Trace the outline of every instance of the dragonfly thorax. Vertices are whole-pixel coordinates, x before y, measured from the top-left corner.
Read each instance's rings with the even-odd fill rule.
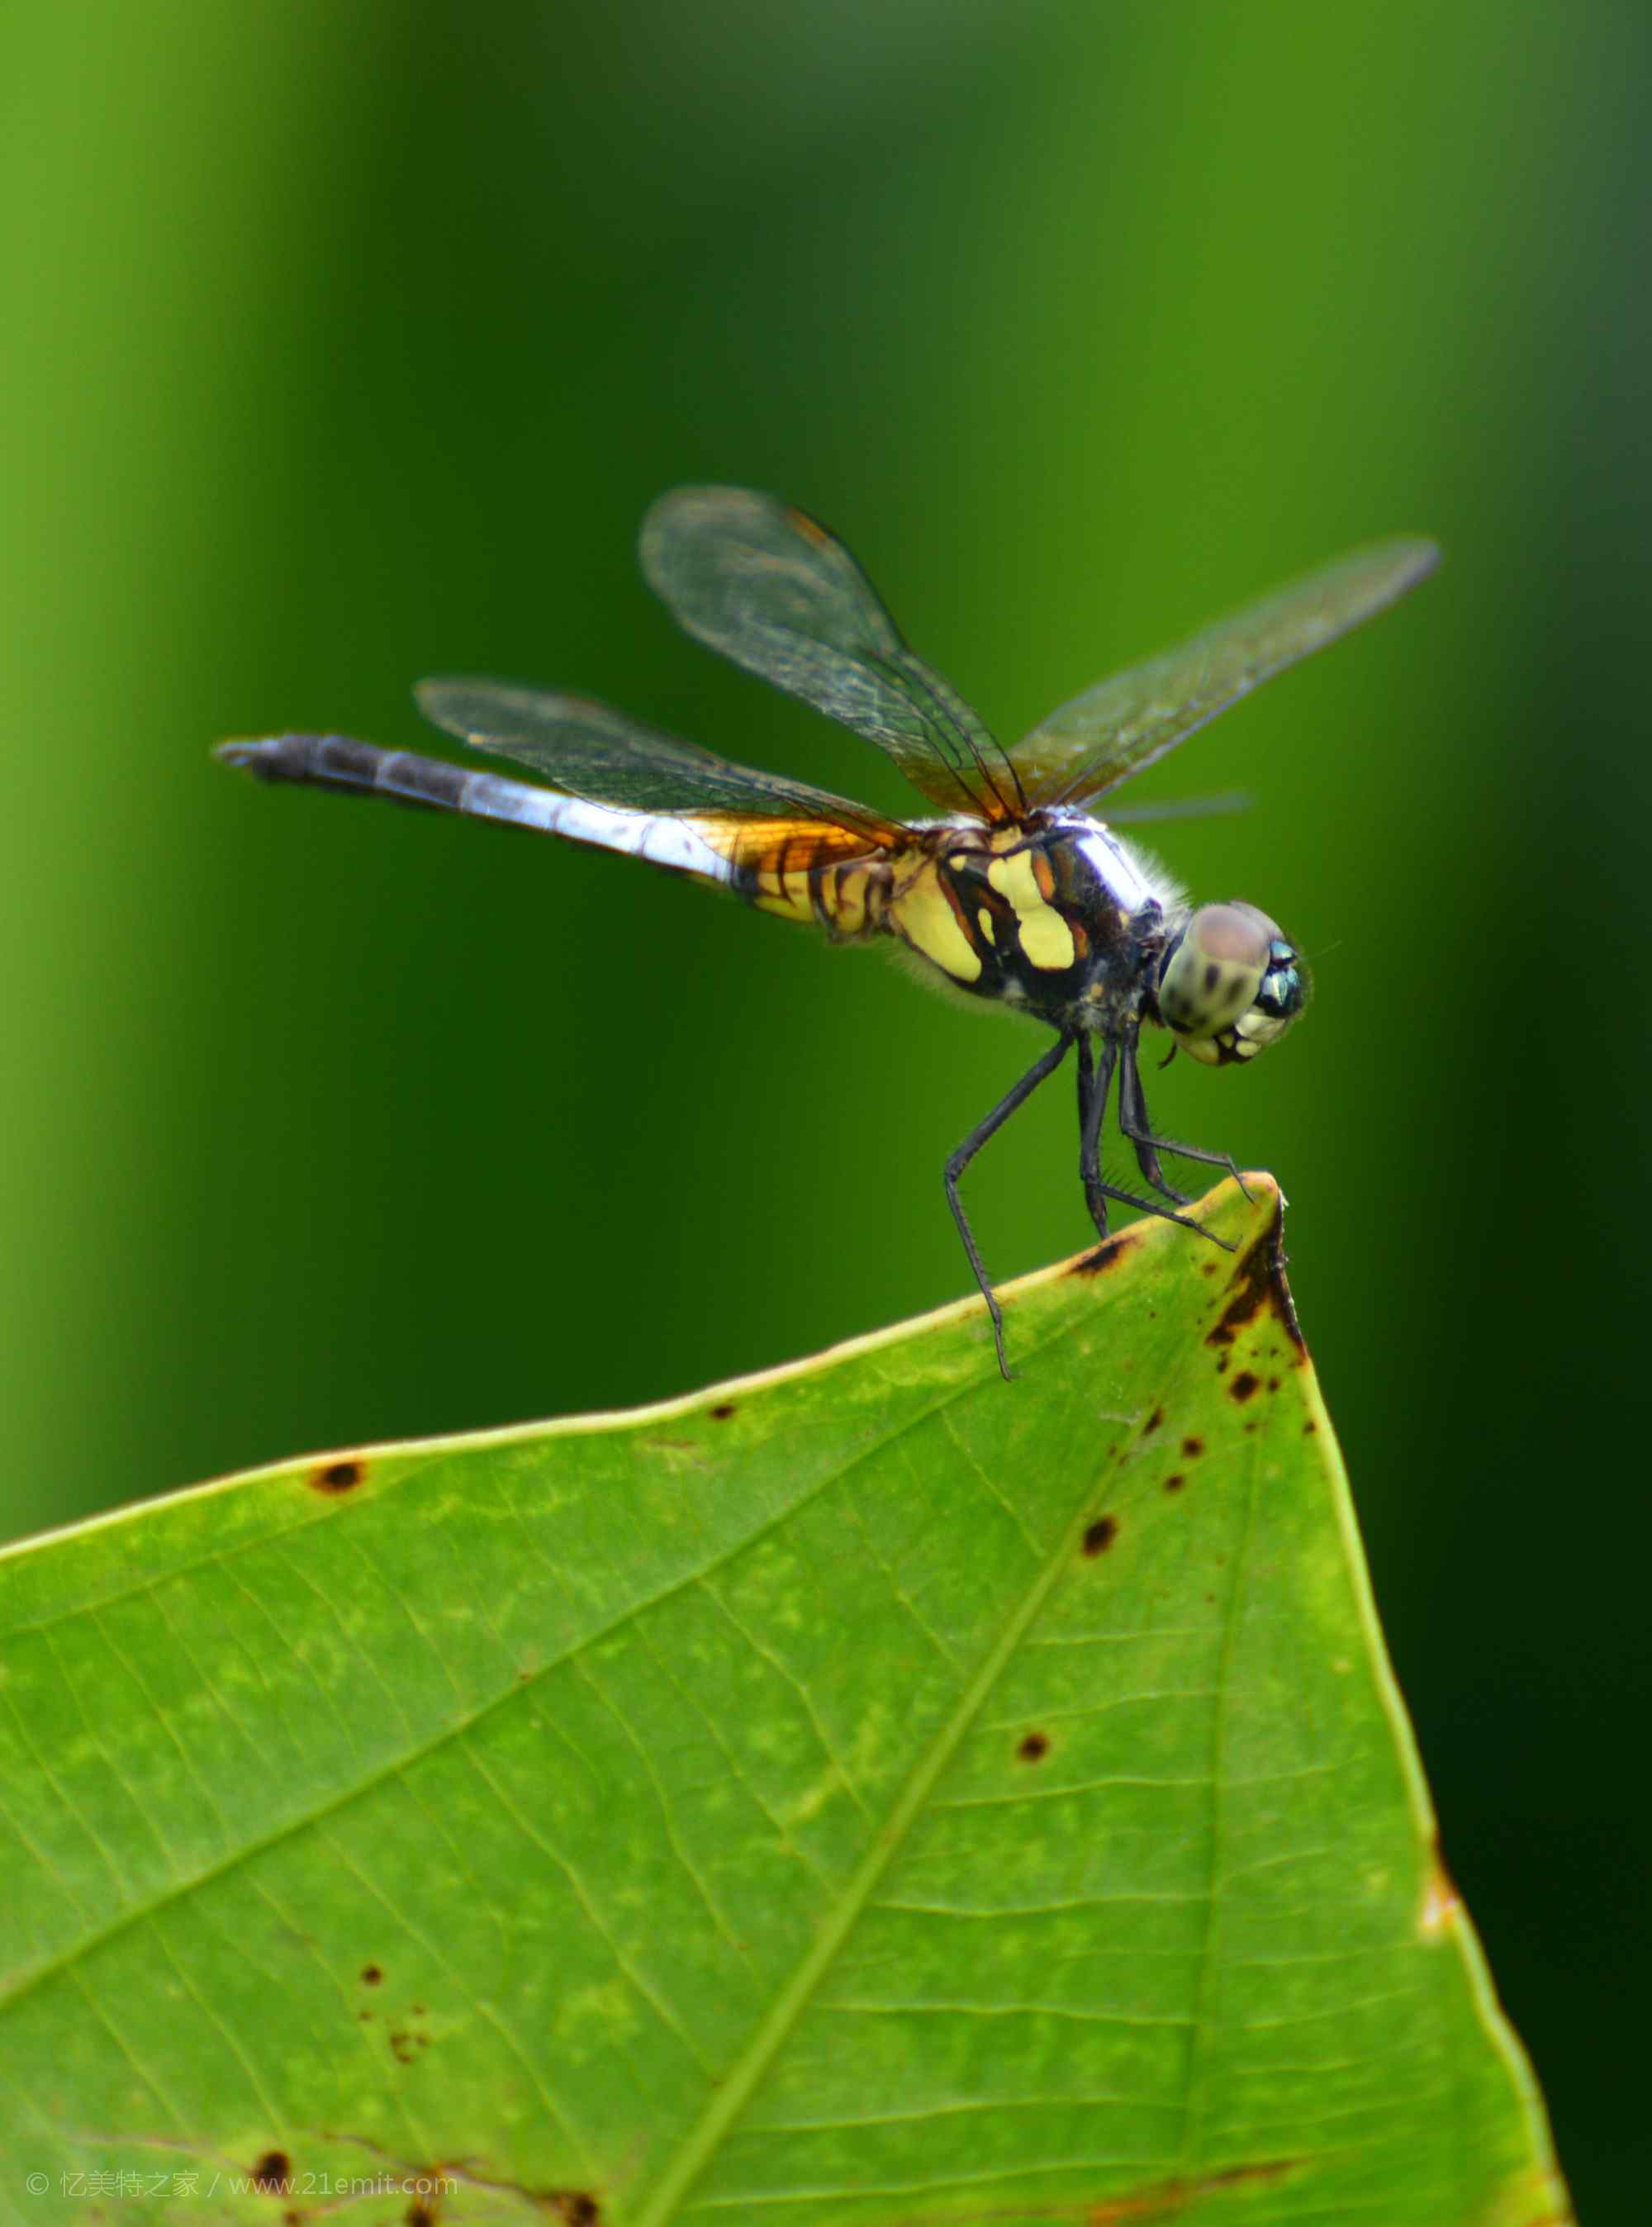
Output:
[[[960,821],[933,823],[921,831],[922,847],[907,875],[896,874],[881,924],[964,991],[1026,1011],[1060,1030],[1117,1035],[1151,1017],[1167,941],[1186,916],[1179,894],[1151,861],[1095,820],[1062,814],[992,826]]]

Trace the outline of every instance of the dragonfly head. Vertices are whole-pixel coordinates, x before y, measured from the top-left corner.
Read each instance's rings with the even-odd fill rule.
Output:
[[[1156,992],[1160,1015],[1181,1049],[1202,1063],[1216,1065],[1248,1061],[1283,1035],[1307,1001],[1307,975],[1296,951],[1275,922],[1253,906],[1236,901],[1203,906],[1193,913],[1167,948]]]

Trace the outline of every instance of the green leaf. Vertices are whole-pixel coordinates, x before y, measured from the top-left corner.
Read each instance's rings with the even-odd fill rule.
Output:
[[[600,2221],[612,2227],[1246,2221],[1539,2227],[1566,2217],[1537,2096],[1437,1854],[1426,1796],[1375,1623],[1339,1461],[1282,1280],[1277,1192],[1261,1181],[1253,1203],[1225,1185],[1204,1208],[1235,1254],[1151,1223],[1005,1294],[1017,1383],[1002,1383],[976,1302],[787,1369],[646,1412],[392,1447],[258,1471],[54,1537],[0,1561],[0,1821],[5,1825],[0,2206],[34,2223],[48,2215],[27,2185],[126,2194],[122,2217],[273,2222],[278,2187],[289,2218]]]

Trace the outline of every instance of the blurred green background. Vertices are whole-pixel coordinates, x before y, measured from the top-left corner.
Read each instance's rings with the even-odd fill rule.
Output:
[[[323,1446],[647,1400],[793,1356],[961,1293],[967,1282],[939,1184],[944,1155],[1030,1056],[1030,1037],[919,994],[898,971],[603,856],[230,778],[205,756],[217,736],[320,726],[414,744],[413,677],[462,668],[579,686],[751,760],[902,805],[879,755],[678,637],[635,576],[635,526],[656,491],[695,478],[775,488],[845,533],[916,643],[1009,735],[1103,672],[1358,539],[1406,527],[1442,538],[1449,565],[1411,603],[1230,716],[1141,785],[1165,795],[1247,782],[1261,800],[1247,818],[1168,828],[1158,845],[1196,892],[1261,901],[1314,955],[1318,1000],[1289,1047],[1244,1075],[1176,1066],[1152,1100],[1163,1125],[1277,1171],[1291,1196],[1295,1288],[1352,1469],[1384,1615],[1442,1812],[1445,1847],[1545,2083],[1584,2218],[1623,2217],[1644,2189],[1645,1793],[1645,992],[1622,971],[1648,868],[1644,671],[1649,579],[1648,12],[1637,4],[1029,6],[988,0],[584,0],[555,8],[373,0],[18,7],[0,28],[0,531],[6,782],[0,839],[11,1058],[0,1227],[8,1536],[240,1464]],[[1006,1276],[1084,1242],[1065,1087],[979,1161],[970,1193],[990,1264]]]

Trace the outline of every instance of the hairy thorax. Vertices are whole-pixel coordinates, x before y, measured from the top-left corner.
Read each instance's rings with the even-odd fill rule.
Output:
[[[915,829],[912,851],[889,864],[890,882],[874,926],[897,937],[954,986],[974,996],[1001,1001],[1061,1028],[1109,1031],[1141,1018],[1164,945],[1182,915],[1181,896],[1157,868],[1098,820],[1063,813],[992,828],[967,822],[932,824]]]

